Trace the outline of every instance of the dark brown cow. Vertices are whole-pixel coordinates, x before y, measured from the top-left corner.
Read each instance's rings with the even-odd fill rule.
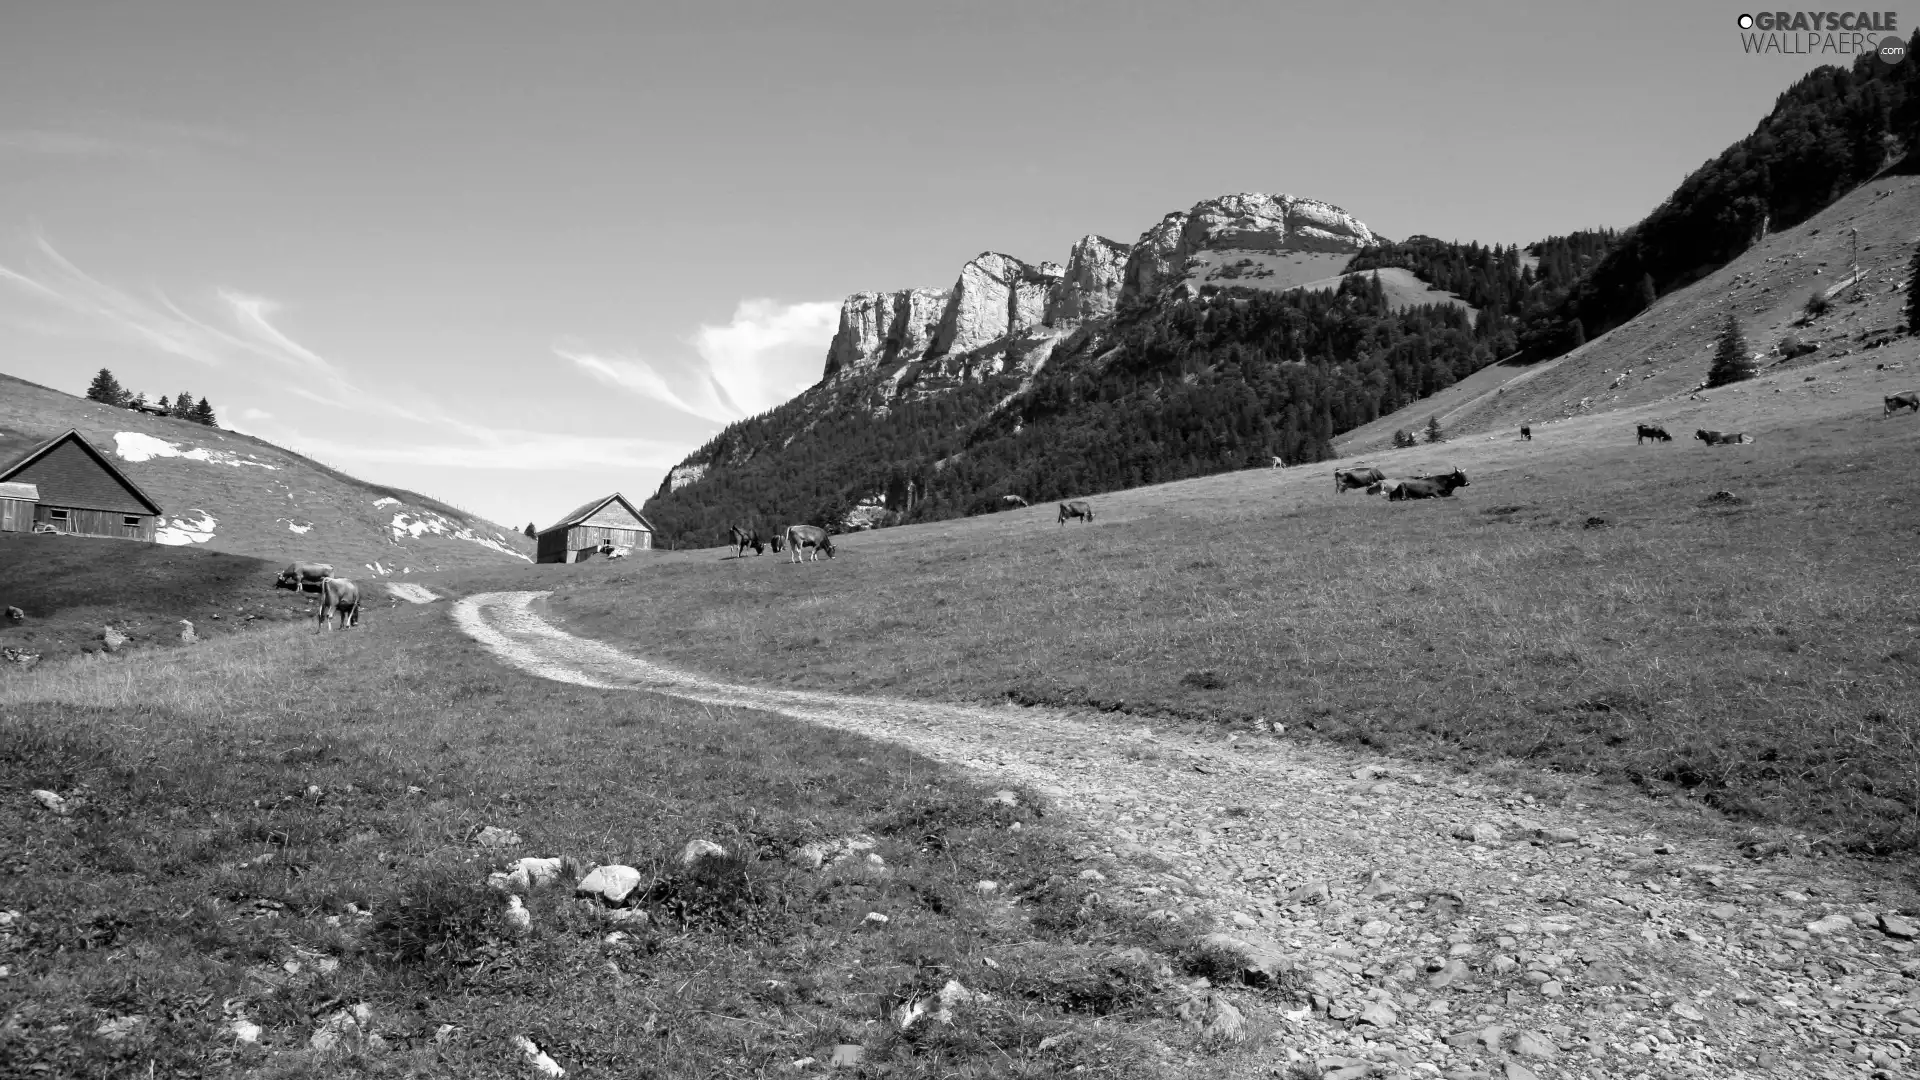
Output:
[[[1643,425],[1637,425],[1636,444],[1640,444],[1649,439],[1659,442],[1670,442],[1672,437],[1665,429],[1657,426]]]
[[[321,582],[321,601],[316,632],[333,629],[332,620],[337,612],[339,618],[339,628],[344,629],[358,624],[361,605],[360,591],[355,583],[348,579],[328,577]]]
[[[777,554],[782,552],[785,544],[783,534],[776,532],[771,536],[769,541],[772,551]]]
[[[744,557],[747,548],[751,546],[757,555],[764,553],[764,544],[755,527],[742,528],[738,525],[731,525],[729,531],[731,544],[736,548],[736,558]]]
[[[1522,425],[1520,429],[1520,433],[1524,441],[1531,441],[1532,437],[1530,425]]]
[[[1908,391],[1884,397],[1884,406],[1883,417],[1890,415],[1902,408],[1912,409],[1915,413],[1920,414],[1920,391]]]
[[[807,549],[811,549],[811,561],[816,561],[822,552],[830,559],[835,558],[835,551],[829,534],[821,527],[809,525],[793,525],[786,530],[786,543],[790,553],[790,562],[804,562]]]
[[[1385,477],[1384,473],[1377,468],[1368,467],[1348,470],[1336,470],[1334,476],[1336,495],[1350,489],[1366,489],[1381,482]]]
[[[1749,444],[1755,441],[1753,436],[1743,433],[1723,433],[1718,431],[1696,430],[1696,438],[1711,446],[1722,445]]]
[[[312,585],[315,592],[320,591],[320,583],[332,575],[333,567],[329,564],[311,563],[297,564],[290,564],[277,574],[275,588],[286,588],[298,592],[305,592],[308,585]]]
[[[1076,500],[1059,503],[1058,523],[1063,526],[1065,522],[1071,518],[1084,520],[1088,525],[1094,521],[1094,512],[1089,502]]]
[[[1455,490],[1470,485],[1465,474],[1456,468],[1453,472],[1436,476],[1401,480],[1388,491],[1389,501],[1400,501],[1441,497],[1451,497]]]

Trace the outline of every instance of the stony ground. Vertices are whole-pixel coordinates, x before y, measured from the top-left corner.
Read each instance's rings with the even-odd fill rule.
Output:
[[[1647,832],[1649,817],[1580,805],[1550,806],[1486,783],[1293,742],[1280,732],[1233,738],[1127,727],[1093,717],[1043,709],[970,707],[736,686],[673,671],[561,630],[542,618],[544,593],[513,592],[473,595],[454,609],[461,627],[507,662],[544,677],[592,686],[645,689],[713,704],[764,709],[901,743],[935,759],[1033,787],[1087,826],[1081,875],[1105,902],[1209,915],[1289,992],[1231,992],[1251,1019],[1280,1026],[1269,1056],[1244,1075],[1447,1077],[1591,1077],[1906,1076],[1920,1032],[1920,957],[1913,957],[1915,927],[1895,909],[1909,893],[1857,864],[1810,857],[1790,843],[1741,848],[1728,841]]]

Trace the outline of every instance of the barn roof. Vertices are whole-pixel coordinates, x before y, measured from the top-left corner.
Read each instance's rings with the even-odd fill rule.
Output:
[[[69,430],[0,468],[0,484],[31,471],[42,503],[65,507],[114,512],[141,512],[158,516],[164,513],[161,507],[75,429]],[[55,452],[68,443],[73,444],[99,468],[97,472],[75,464],[70,457],[54,458]],[[139,505],[129,503],[129,497]]]
[[[638,509],[620,493],[616,492],[608,496],[596,499],[576,509],[551,526],[538,531],[540,535],[561,530],[578,524],[593,516],[608,504],[617,500],[637,520],[650,532],[657,531],[651,523],[641,515]]]
[[[39,498],[38,488],[33,484],[13,482],[0,482],[0,498],[17,499],[37,502]]]

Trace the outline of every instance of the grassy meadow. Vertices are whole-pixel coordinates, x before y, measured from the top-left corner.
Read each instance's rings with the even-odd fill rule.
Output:
[[[1841,396],[1764,382],[1686,409],[1674,444],[1635,446],[1631,413],[1586,417],[1538,428],[1534,442],[1482,437],[1373,456],[1393,474],[1460,465],[1473,481],[1453,499],[1401,504],[1330,490],[1329,467],[1245,472],[1097,497],[1097,524],[1056,526],[1052,506],[842,538],[839,559],[815,565],[703,551],[543,579],[566,626],[673,664],[756,682],[930,697],[1060,704],[1142,716],[1285,724],[1289,731],[1404,755],[1470,762],[1506,761],[1691,793],[1745,820],[1802,829],[1810,840],[1861,852],[1912,854],[1920,845],[1920,577],[1920,500],[1910,479],[1920,424],[1878,419],[1880,384],[1897,375],[1867,371]],[[1698,423],[1759,431],[1756,445],[1711,450],[1684,436]]]
[[[0,676],[0,909],[0,1076],[532,1076],[513,1036],[527,1035],[574,1075],[661,1077],[792,1075],[791,1062],[862,1044],[865,1076],[1215,1076],[1221,1064],[1177,1024],[1174,977],[1210,969],[1191,922],[1088,899],[1074,843],[1030,793],[1011,806],[906,750],[757,713],[550,683],[503,667],[456,632],[440,606],[384,614],[363,630],[323,636],[284,624],[162,654],[84,657]],[[530,931],[515,935],[485,875],[529,854],[640,868],[645,922],[612,925],[603,909],[554,888],[529,892]],[[815,872],[790,865],[785,855],[805,842],[868,834],[884,867],[857,858]],[[924,1021],[902,1032],[887,1017],[953,981],[987,996],[956,1005],[952,1025]],[[717,841],[729,855],[682,868],[676,855],[692,839]],[[44,787],[79,804],[67,817],[42,810],[28,794]],[[521,846],[492,850],[475,844],[486,825],[517,831]],[[259,1025],[256,1042],[235,1036],[234,1021]],[[327,1054],[310,1047],[323,1030],[339,1036]],[[364,1003],[364,1021],[339,1018]]]

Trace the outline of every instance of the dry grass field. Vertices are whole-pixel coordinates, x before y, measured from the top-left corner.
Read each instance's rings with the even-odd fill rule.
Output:
[[[1285,724],[1291,733],[1458,761],[1510,759],[1549,769],[1685,791],[1748,821],[1789,825],[1837,847],[1910,855],[1920,843],[1920,718],[1913,693],[1920,678],[1920,506],[1910,479],[1920,420],[1880,417],[1880,396],[1918,383],[1911,338],[1873,358],[1905,367],[1883,371],[1854,357],[1805,366],[1703,396],[1543,425],[1529,444],[1504,434],[1369,456],[1392,474],[1460,466],[1473,481],[1453,499],[1401,504],[1330,490],[1329,469],[1255,470],[1098,497],[1096,524],[1056,526],[1051,506],[842,538],[837,560],[804,565],[706,550],[537,577],[570,628],[678,665],[750,681],[945,698],[1060,703],[1126,714]],[[1711,449],[1690,437],[1695,426],[1754,432],[1754,445]],[[1635,419],[1656,413],[1676,434],[1672,444],[1634,444]]]
[[[287,625],[168,653],[82,659],[0,676],[0,910],[0,1076],[534,1076],[512,1037],[526,1035],[577,1076],[783,1076],[804,1056],[824,1064],[836,1044],[865,1044],[868,1076],[1212,1076],[1215,1059],[1164,1049],[1191,1043],[1171,1017],[1169,973],[1211,970],[1188,921],[1154,922],[1085,905],[1064,885],[1075,855],[1029,792],[1011,806],[904,749],[763,714],[551,683],[503,667],[454,630],[441,606],[403,609],[368,628],[324,637]],[[528,892],[529,929],[515,934],[484,876],[523,856],[560,856],[639,867],[651,920],[619,926],[563,888]],[[956,1007],[957,1021],[902,1029],[883,1018],[952,981],[987,995]],[[865,834],[885,866],[860,858],[814,872],[786,860],[799,844]],[[677,853],[696,838],[720,843],[727,855],[683,868]],[[524,843],[492,849],[475,842],[485,826],[514,830]],[[62,817],[27,796],[52,789],[72,804]]]

